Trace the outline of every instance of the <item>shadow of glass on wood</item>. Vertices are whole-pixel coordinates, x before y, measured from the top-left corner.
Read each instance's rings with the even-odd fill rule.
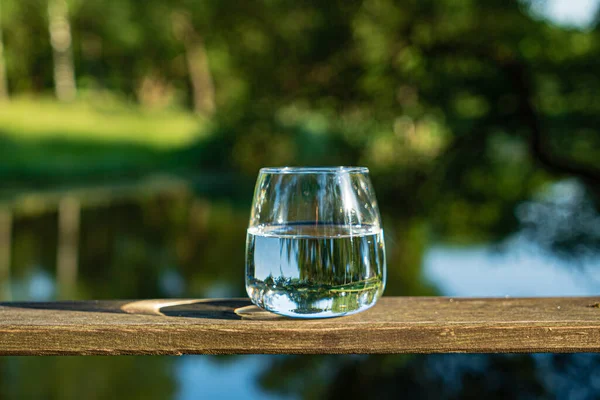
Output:
[[[188,302],[176,302],[160,306],[157,310],[162,315],[174,317],[200,318],[217,319],[242,319],[235,312],[236,308],[245,307],[251,304],[249,299],[207,299],[205,300],[195,300]],[[131,305],[125,309],[130,309]]]
[[[195,318],[226,320],[239,320],[243,319],[262,320],[287,319],[287,318],[265,311],[252,304],[249,299],[154,299],[148,300],[128,301],[124,300],[104,301],[70,301],[48,302],[16,302],[0,303],[0,307],[10,307],[17,308],[84,312],[113,313],[174,317]]]

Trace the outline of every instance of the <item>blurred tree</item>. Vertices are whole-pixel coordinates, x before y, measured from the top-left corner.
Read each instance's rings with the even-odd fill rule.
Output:
[[[3,29],[2,16],[3,16],[2,11],[2,1],[0,1],[0,101],[4,100],[8,100],[9,97],[8,92],[8,88],[6,72],[6,63],[4,51]]]
[[[211,116],[215,111],[215,93],[213,81],[209,66],[207,53],[203,38],[196,31],[192,24],[188,13],[181,11],[174,11],[172,15],[172,20],[174,32],[177,38],[182,42],[185,49],[185,56],[192,89],[192,93],[194,109],[197,113],[207,116]]]
[[[599,201],[597,160],[600,146],[598,97],[600,81],[594,72],[599,64],[598,28],[588,31],[560,28],[535,19],[526,12],[527,3],[495,0],[483,3],[463,0],[434,2],[371,0],[356,3],[307,1],[295,4],[264,0],[249,5],[181,0],[167,4],[159,1],[108,0],[70,3],[74,38],[74,59],[83,89],[108,89],[125,97],[134,96],[146,106],[189,105],[212,120],[213,136],[173,156],[169,165],[181,169],[238,173],[252,180],[258,167],[276,164],[361,164],[370,166],[383,209],[405,221],[425,217],[427,230],[454,242],[501,240],[520,227],[513,208],[556,177],[576,176],[586,183],[596,209]],[[44,89],[49,83],[44,53],[36,43],[40,22],[32,0],[11,3],[11,18],[6,20],[8,67],[17,92]],[[18,18],[29,15],[27,27]]]
[[[434,2],[374,0],[353,3],[308,1],[294,4],[266,0],[232,7],[230,2],[180,0],[167,4],[160,1],[107,0],[69,3],[74,41],[74,60],[83,89],[107,89],[124,97],[134,96],[146,106],[190,105],[204,115],[216,114],[211,118],[212,136],[171,157],[161,168],[226,172],[243,175],[250,181],[259,167],[271,164],[361,164],[370,166],[383,210],[406,221],[424,219],[422,231],[430,231],[449,241],[464,242],[501,240],[520,226],[513,209],[545,184],[558,177],[575,176],[587,184],[595,209],[600,201],[597,160],[600,148],[598,95],[600,91],[598,28],[588,31],[560,28],[535,19],[526,12],[527,3],[495,0],[483,3],[463,0]],[[42,91],[51,85],[46,66],[51,52],[36,42],[42,22],[34,0],[6,1],[12,18],[4,18],[8,69],[16,92]]]
[[[72,39],[67,0],[48,0],[48,19],[51,47],[52,45],[54,64],[54,76],[55,92],[56,96],[59,101],[72,101],[76,95],[75,69],[72,52]]]

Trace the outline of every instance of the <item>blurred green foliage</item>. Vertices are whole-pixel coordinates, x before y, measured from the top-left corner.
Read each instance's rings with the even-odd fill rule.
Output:
[[[422,256],[431,241],[471,243],[503,240],[520,226],[514,208],[559,177],[575,177],[584,184],[595,211],[600,201],[600,27],[585,30],[555,26],[530,15],[528,1],[419,0],[305,1],[68,0],[78,99],[69,105],[48,100],[53,90],[53,51],[48,34],[47,0],[1,0],[1,20],[10,102],[0,104],[0,192],[9,197],[14,191],[132,180],[154,173],[167,173],[190,178],[191,187],[211,202],[188,196],[146,198],[82,212],[78,298],[100,298],[214,295],[219,287],[228,295],[243,294],[243,239],[253,182],[259,167],[270,165],[363,165],[370,168],[384,219],[389,262],[387,295],[436,293],[421,277]],[[264,387],[309,398],[336,397],[348,393],[383,396],[401,388],[420,397],[498,396],[515,398],[519,390],[533,397],[549,397],[530,358],[494,357],[476,371],[467,369],[450,383],[433,363],[424,358],[387,357],[353,358],[281,358],[263,378]],[[171,376],[148,363],[133,359],[122,364],[123,372],[104,362],[84,363],[66,358],[39,363],[40,373],[33,373],[38,361],[22,360],[0,364],[3,395],[15,393],[13,381],[34,395],[38,387],[49,397],[61,397],[68,386],[48,370],[89,381],[91,394],[117,388],[140,391],[139,383],[157,375],[161,390],[144,394],[144,398],[163,398],[173,392]],[[22,281],[38,267],[52,275],[55,259],[56,214],[14,217],[13,279]],[[576,255],[583,237],[593,237],[594,224],[587,225],[567,246]],[[168,271],[176,271],[186,284],[160,285]],[[45,379],[28,388],[20,368]],[[197,113],[200,98],[214,102],[215,110]],[[88,365],[99,371],[99,377],[85,375]],[[100,377],[115,386],[100,385]],[[128,376],[139,369],[143,377]],[[200,62],[204,54],[209,68]]]
[[[223,1],[159,1],[111,0],[86,2],[73,0],[68,2],[73,43],[74,65],[80,100],[95,104],[137,102],[149,111],[99,116],[83,106],[67,105],[55,109],[46,103],[17,102],[0,115],[0,130],[8,156],[0,165],[5,182],[44,181],[54,172],[65,176],[111,179],[140,176],[158,169],[182,172],[227,171],[253,179],[258,168],[265,165],[311,165],[357,164],[370,166],[384,211],[409,218],[427,215],[440,235],[459,241],[499,239],[515,228],[514,207],[554,174],[578,176],[588,183],[597,200],[599,143],[600,93],[598,29],[583,31],[552,26],[529,15],[526,1],[416,1],[366,0],[361,2],[321,1],[287,2],[269,0],[246,3]],[[12,96],[48,94],[52,89],[52,49],[49,43],[45,2],[40,0],[3,0],[2,20],[9,87]],[[195,123],[176,109],[191,108],[199,89],[190,82],[195,64],[188,62],[199,50],[207,54],[209,78],[214,82],[215,115],[197,120],[196,136],[190,129]],[[61,116],[45,124],[49,112]],[[27,115],[40,123],[22,124]],[[184,145],[197,136],[195,144]]]
[[[176,392],[176,386],[172,374],[165,368],[175,360],[153,357],[74,357],[11,357],[3,361],[2,366],[9,366],[6,371],[0,370],[7,379],[1,380],[0,395],[4,398],[26,398],[30,399],[75,400],[83,396],[89,399],[124,398],[149,399],[161,399],[172,398]],[[31,378],[35,379],[35,384],[31,384]]]
[[[421,258],[430,239],[461,243],[499,241],[519,228],[514,208],[559,176],[574,176],[586,184],[594,208],[599,204],[600,92],[598,28],[583,30],[563,28],[537,19],[528,12],[528,2],[447,0],[441,1],[391,0],[286,2],[269,0],[246,3],[223,1],[137,1],[133,0],[67,1],[79,100],[69,105],[48,101],[53,86],[52,59],[45,0],[2,0],[2,25],[11,103],[0,104],[1,193],[33,188],[126,181],[162,171],[190,178],[195,190],[210,197],[224,197],[246,209],[257,170],[264,165],[366,165],[371,171],[384,219],[394,222],[385,227],[392,259],[404,268],[392,270],[388,294],[429,292],[420,279]],[[194,115],[190,112],[198,97],[214,95],[215,112]],[[198,53],[206,54],[208,65],[197,62]],[[193,84],[199,69],[203,85]],[[204,76],[215,85],[213,94]]]

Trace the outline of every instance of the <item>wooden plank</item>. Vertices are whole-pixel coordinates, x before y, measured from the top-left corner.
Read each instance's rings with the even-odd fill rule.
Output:
[[[479,299],[431,297],[383,297],[373,309],[349,317],[321,320],[297,320],[276,316],[254,307],[245,299],[233,299],[57,302],[49,303],[0,303],[0,354],[4,355],[181,354],[231,354],[254,353],[293,354],[505,352],[600,352],[600,297]]]

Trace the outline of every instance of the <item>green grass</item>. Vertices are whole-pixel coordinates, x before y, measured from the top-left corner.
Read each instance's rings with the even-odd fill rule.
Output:
[[[189,112],[172,110],[149,110],[117,101],[78,102],[70,104],[63,104],[47,99],[36,99],[20,98],[0,105],[0,178],[3,188],[21,189],[35,187],[78,184],[89,184],[133,178],[181,166],[177,159],[178,150],[185,148],[207,136],[207,123]]]
[[[47,99],[33,99],[21,98],[0,105],[0,135],[15,141],[39,141],[58,140],[65,141],[110,143],[121,144],[125,143],[141,145],[158,149],[171,149],[188,145],[203,136],[203,128],[206,124],[191,113],[180,111],[157,111],[143,109],[122,103],[111,101],[103,103],[96,100],[94,104],[87,102],[63,104]]]

